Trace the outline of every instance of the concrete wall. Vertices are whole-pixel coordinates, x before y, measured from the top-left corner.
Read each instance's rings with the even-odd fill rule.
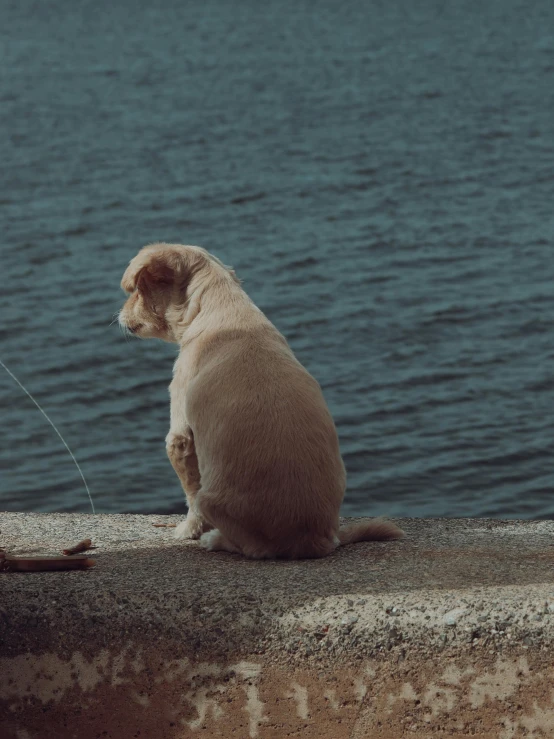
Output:
[[[153,516],[114,516],[0,514],[0,545],[14,554],[54,553],[84,537],[94,539],[97,564],[94,570],[52,573],[0,573],[0,739],[130,738],[279,737],[295,736],[336,739],[465,736],[504,738],[554,736],[554,661],[552,657],[554,613],[554,524],[550,522],[503,522],[472,520],[401,520],[408,537],[402,542],[351,545],[324,560],[293,562],[252,562],[233,555],[202,551],[196,543],[182,544],[172,539],[172,530],[152,528]]]

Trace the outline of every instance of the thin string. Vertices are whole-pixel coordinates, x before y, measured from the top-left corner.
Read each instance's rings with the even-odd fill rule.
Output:
[[[54,429],[70,455],[76,466],[80,474],[86,489],[92,509],[93,514],[95,513],[95,509],[91,494],[83,473],[75,457],[59,431],[53,422],[31,394],[0,359],[0,364],[32,401]]]

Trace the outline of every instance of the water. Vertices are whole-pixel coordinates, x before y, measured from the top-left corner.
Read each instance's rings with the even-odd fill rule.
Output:
[[[554,5],[548,0],[451,3],[274,1],[128,2],[19,3],[11,0],[0,8],[0,222],[0,355],[57,424],[83,468],[99,512],[185,511],[183,493],[165,455],[169,384],[175,348],[158,342],[126,342],[110,320],[123,301],[118,282],[128,261],[144,243],[161,240],[203,245],[236,269],[248,292],[289,340],[298,357],[319,380],[337,424],[349,479],[343,514],[537,517],[554,515],[553,383],[554,316]],[[81,478],[57,435],[4,371],[0,376],[0,509],[38,511],[91,510]]]

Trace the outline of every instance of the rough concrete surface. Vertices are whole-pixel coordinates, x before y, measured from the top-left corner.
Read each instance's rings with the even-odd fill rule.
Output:
[[[320,561],[251,561],[226,553],[214,553],[174,539],[172,529],[153,528],[152,521],[179,521],[175,516],[41,514],[0,513],[0,545],[12,554],[55,554],[84,537],[93,539],[96,567],[88,572],[0,573],[0,739],[135,738],[145,739],[306,737],[337,739],[470,736],[505,739],[554,736],[554,667],[552,655],[554,628],[554,522],[463,520],[401,520],[407,539],[398,542],[353,544]]]

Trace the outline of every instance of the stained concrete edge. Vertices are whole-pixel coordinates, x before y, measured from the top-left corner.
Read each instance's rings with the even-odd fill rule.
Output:
[[[7,739],[82,737],[288,736],[343,737],[455,736],[512,737],[554,732],[554,671],[549,658],[554,633],[554,521],[445,520],[397,520],[408,536],[400,542],[353,544],[322,560],[253,562],[232,554],[204,552],[196,543],[175,541],[172,529],[154,528],[152,522],[178,522],[180,517],[168,516],[2,513],[0,517],[0,546],[14,554],[54,554],[83,538],[93,539],[96,567],[88,572],[0,573],[0,724]]]

